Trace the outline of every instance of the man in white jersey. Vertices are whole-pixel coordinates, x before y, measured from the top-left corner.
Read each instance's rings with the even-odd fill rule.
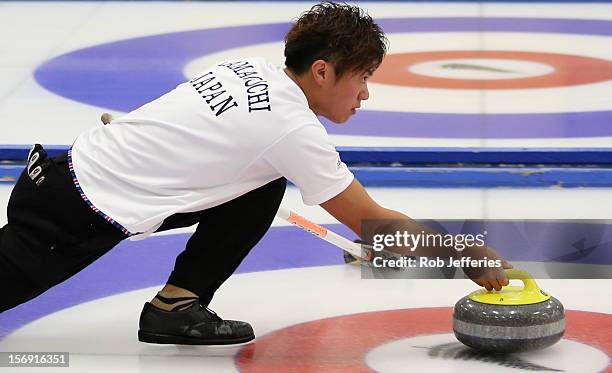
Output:
[[[206,307],[217,289],[232,273],[269,228],[281,202],[288,179],[300,189],[305,204],[319,205],[360,236],[362,219],[398,219],[400,228],[418,231],[422,228],[403,214],[381,207],[372,199],[341,160],[318,116],[340,123],[347,121],[368,97],[367,80],[383,60],[387,42],[381,29],[358,7],[323,2],[302,15],[285,38],[286,68],[279,68],[258,57],[219,62],[163,96],[106,125],[80,134],[67,154],[49,159],[40,144],[31,149],[28,165],[15,186],[8,207],[9,223],[0,230],[0,280],[10,288],[2,298],[0,312],[25,302],[75,274],[129,236],[145,237],[150,233],[197,224],[197,228],[179,257],[165,287],[144,307],[140,319],[139,340],[154,343],[200,344],[226,344],[246,342],[255,338],[251,326],[245,322],[222,319]],[[508,282],[501,269],[471,276],[482,286],[499,289]],[[497,254],[488,248],[487,257],[497,259]],[[433,252],[418,251],[414,254],[429,255]]]

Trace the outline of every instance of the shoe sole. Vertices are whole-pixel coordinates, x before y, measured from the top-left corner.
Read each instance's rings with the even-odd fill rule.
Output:
[[[254,335],[231,339],[203,339],[181,336],[153,333],[138,330],[138,340],[141,342],[157,344],[171,344],[194,345],[223,345],[238,344],[248,342],[254,339]]]

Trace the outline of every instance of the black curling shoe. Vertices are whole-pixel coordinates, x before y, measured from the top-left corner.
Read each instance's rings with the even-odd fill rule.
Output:
[[[146,302],[140,316],[138,337],[139,341],[148,343],[163,344],[206,345],[223,345],[243,343],[253,340],[255,336],[251,325],[243,321],[224,320],[211,310],[196,301],[186,309],[178,311],[166,311],[156,307],[150,303]]]

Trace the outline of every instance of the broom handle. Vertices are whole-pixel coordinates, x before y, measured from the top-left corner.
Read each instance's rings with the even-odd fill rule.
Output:
[[[315,223],[292,211],[281,206],[277,212],[277,216],[322,239],[351,254],[366,261],[371,261],[374,256],[372,249],[363,248],[360,244],[353,242],[342,236],[322,226]]]

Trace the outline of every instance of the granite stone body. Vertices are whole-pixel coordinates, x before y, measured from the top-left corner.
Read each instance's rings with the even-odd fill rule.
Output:
[[[565,318],[563,304],[553,297],[546,301],[538,303],[525,305],[498,305],[476,302],[468,297],[464,297],[456,303],[454,310],[453,325],[454,332],[458,340],[471,347],[480,350],[504,353],[527,351],[532,351],[550,346],[560,340],[565,330]]]

